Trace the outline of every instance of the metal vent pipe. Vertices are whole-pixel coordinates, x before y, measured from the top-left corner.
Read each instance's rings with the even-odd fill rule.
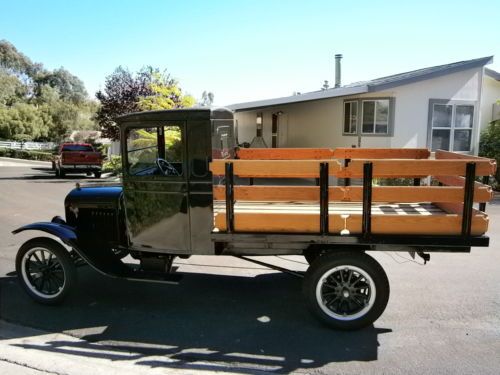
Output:
[[[342,54],[336,54],[335,57],[335,88],[339,88],[341,85],[341,64]]]

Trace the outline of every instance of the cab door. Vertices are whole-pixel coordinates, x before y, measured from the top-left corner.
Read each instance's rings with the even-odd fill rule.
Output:
[[[189,206],[187,178],[188,174],[186,158],[186,122],[167,122],[163,123],[150,124],[145,127],[144,123],[130,126],[125,130],[126,146],[124,150],[124,160],[123,183],[127,222],[132,248],[144,251],[148,251],[181,254],[190,252]]]

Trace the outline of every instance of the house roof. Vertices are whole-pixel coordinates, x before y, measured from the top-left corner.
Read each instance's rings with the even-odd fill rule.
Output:
[[[498,81],[500,81],[500,73],[494,70],[487,68],[485,68],[485,74],[490,77]]]
[[[319,100],[364,93],[380,91],[399,86],[438,77],[449,74],[486,65],[493,61],[493,56],[489,56],[476,59],[456,62],[448,64],[430,67],[384,77],[366,81],[357,82],[337,88],[328,89],[290,96],[264,100],[233,104],[227,107],[235,111],[241,111],[274,106],[279,105]],[[500,74],[494,71],[487,69],[499,76]]]

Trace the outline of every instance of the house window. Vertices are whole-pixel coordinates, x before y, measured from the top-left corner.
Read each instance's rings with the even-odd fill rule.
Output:
[[[472,132],[474,121],[474,112],[475,108],[474,103],[442,100],[431,100],[429,108],[430,136],[430,143],[432,151],[439,149],[450,151],[463,152],[471,152]]]
[[[394,114],[395,103],[394,98],[372,98],[368,99],[352,99],[344,101],[343,124],[343,135],[349,135],[376,136],[392,136],[393,132]]]
[[[345,101],[344,104],[344,134],[357,134],[357,128],[358,106],[358,101]]]
[[[388,134],[389,130],[389,100],[362,100],[362,134]]]

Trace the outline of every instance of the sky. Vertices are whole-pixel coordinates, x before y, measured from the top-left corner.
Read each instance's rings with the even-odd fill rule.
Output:
[[[222,105],[292,95],[293,91],[305,92],[319,90],[325,80],[334,83],[334,54],[342,53],[342,84],[380,77],[435,65],[493,55],[496,61],[487,67],[500,71],[500,33],[498,15],[500,0],[448,1],[433,0],[401,1],[245,0],[224,1],[220,0],[104,0],[54,1],[0,0],[0,39],[6,39],[34,61],[43,63],[49,69],[64,67],[83,81],[91,97],[104,86],[105,79],[119,64],[134,72],[147,65],[164,69],[177,79],[183,90],[199,99],[204,90],[214,92],[216,105]]]

